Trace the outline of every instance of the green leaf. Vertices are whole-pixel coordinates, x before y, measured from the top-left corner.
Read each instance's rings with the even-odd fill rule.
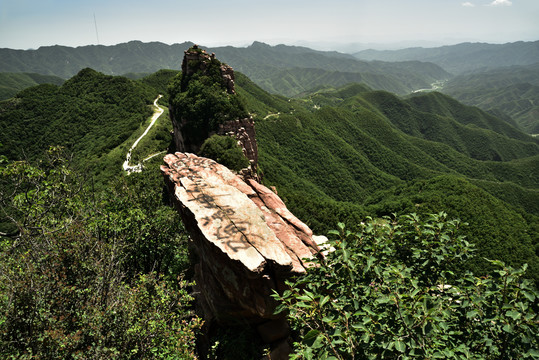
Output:
[[[443,352],[446,357],[447,358],[451,358],[455,356],[454,352],[448,349],[444,349]]]
[[[310,302],[314,299],[313,298],[309,296],[305,295],[301,295],[297,297],[298,300]]]
[[[500,267],[504,267],[505,265],[502,261],[496,260],[485,259],[487,258],[484,259],[486,260],[492,264]]]
[[[319,306],[322,307],[330,300],[330,297],[326,295],[326,296],[321,299],[319,303]]]
[[[311,329],[303,338],[303,343],[307,345],[308,346],[312,346],[317,338],[320,334],[320,331],[315,329]]]
[[[348,262],[350,254],[349,250],[345,248],[343,248],[343,260],[346,262]]]
[[[369,256],[367,259],[367,264],[365,269],[364,272],[368,272],[370,269],[373,263],[375,262],[376,258],[372,257],[374,256]]]
[[[506,312],[506,316],[510,317],[514,320],[516,320],[520,318],[521,317],[521,313],[515,310],[511,310],[511,311]]]
[[[324,316],[322,319],[323,322],[328,323],[334,322],[335,320],[333,315],[326,315],[328,316]]]
[[[406,345],[403,341],[397,340],[395,343],[395,349],[400,352],[403,353],[406,351]]]
[[[534,302],[536,298],[535,294],[534,294],[531,292],[526,291],[522,291],[522,293],[529,301]]]
[[[501,329],[504,331],[511,334],[513,333],[513,329],[512,329],[511,325],[507,324]]]
[[[352,324],[352,328],[357,329],[355,330],[360,330],[367,331],[367,329],[363,324],[355,323],[357,324]]]
[[[361,340],[364,343],[369,343],[370,339],[371,338],[369,332],[368,334],[367,332],[362,335]]]

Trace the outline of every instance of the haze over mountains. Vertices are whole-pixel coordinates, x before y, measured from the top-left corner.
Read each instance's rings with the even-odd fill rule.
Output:
[[[464,43],[455,45],[432,48],[424,48],[418,47],[399,50],[364,50],[354,54],[358,59],[367,60],[394,61],[403,61],[418,60],[435,63],[441,66],[447,71],[456,75],[473,71],[484,70],[507,66],[520,65],[529,65],[539,62],[539,41],[533,42],[519,42],[503,44],[471,43]]]
[[[470,105],[478,106],[532,134],[539,133],[537,85],[537,64],[539,60],[539,41],[502,44],[469,43],[433,48],[411,48],[399,50],[365,50],[352,55],[331,51],[317,51],[305,47],[281,45],[271,46],[257,41],[246,47],[227,46],[207,49],[217,55],[236,70],[245,74],[261,87],[270,92],[287,96],[296,96],[321,87],[337,87],[354,82],[363,83],[374,89],[386,90],[403,96],[421,89],[433,89],[444,92]],[[114,46],[83,46],[75,48],[62,46],[50,46],[32,50],[0,49],[0,99],[8,98],[24,87],[40,83],[29,79],[37,75],[17,75],[13,73],[35,73],[67,79],[86,67],[108,74],[124,74],[134,79],[162,69],[179,69],[183,52],[193,44],[189,42],[171,45],[157,42],[147,43],[133,41]],[[60,79],[49,78],[48,82],[60,84]]]
[[[242,48],[231,47],[209,48],[208,52],[214,52],[237,71],[244,73],[267,90],[292,96],[322,84],[338,86],[351,81],[361,81],[372,87],[403,94],[428,86],[434,81],[448,77],[447,72],[433,64],[423,64],[417,61],[392,63],[372,62],[359,61],[351,55],[334,52],[322,52],[303,47],[281,45],[271,46],[255,41],[252,45]],[[161,43],[145,43],[134,41],[114,46],[88,46],[73,48],[60,46],[44,47],[34,50],[20,50],[0,49],[0,72],[32,72],[68,78],[74,75],[82,68],[89,67],[104,73],[117,75],[129,73],[149,74],[163,68],[180,69],[183,52],[193,44],[188,42],[180,44],[168,45]]]

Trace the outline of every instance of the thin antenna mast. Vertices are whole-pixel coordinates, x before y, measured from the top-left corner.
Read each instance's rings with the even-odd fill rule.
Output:
[[[97,41],[97,45],[99,45],[99,39],[97,25],[95,13],[93,14],[94,18],[94,22],[96,34]]]

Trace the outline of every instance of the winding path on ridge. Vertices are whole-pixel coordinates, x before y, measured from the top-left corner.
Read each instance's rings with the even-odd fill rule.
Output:
[[[163,95],[159,95],[154,101],[153,105],[154,105],[155,109],[149,125],[141,136],[136,140],[127,153],[126,158],[123,164],[123,170],[130,174],[134,172],[141,172],[143,167],[141,162],[135,165],[129,165],[131,158],[131,154],[140,141],[149,131],[156,121],[163,113],[164,109],[160,107],[157,103],[162,96]],[[164,152],[162,152],[155,154],[151,155],[143,160],[143,162],[147,160]]]

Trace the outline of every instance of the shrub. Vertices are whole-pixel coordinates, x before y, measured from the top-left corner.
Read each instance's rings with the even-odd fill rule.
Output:
[[[8,234],[0,229],[0,359],[69,359],[194,358],[194,338],[202,323],[192,312],[189,285],[181,278],[186,265],[185,240],[181,235],[182,228],[174,211],[160,203],[161,177],[155,170],[158,186],[144,174],[126,179],[97,194],[89,189],[81,176],[72,170],[59,148],[53,148],[48,155],[48,160],[36,166],[26,162],[0,163],[0,193],[1,223],[7,218],[14,224]]]
[[[199,155],[210,158],[233,170],[238,171],[247,167],[250,165],[249,161],[245,156],[241,148],[235,139],[229,136],[213,135],[202,144]]]
[[[458,232],[459,220],[448,221],[442,212],[424,221],[413,214],[391,219],[376,220],[368,219],[357,233],[349,232],[341,223],[339,231],[332,231],[328,246],[335,248],[322,260],[315,259],[307,274],[287,283],[291,287],[281,295],[274,295],[281,303],[276,311],[287,311],[292,328],[298,333],[293,359],[409,359],[413,358],[426,359],[442,358],[451,359],[490,359],[539,358],[537,333],[539,333],[537,293],[525,277],[526,265],[519,269],[513,269],[498,261],[491,261],[498,269],[486,277],[477,277],[459,270],[464,262],[471,257],[473,248]]]

